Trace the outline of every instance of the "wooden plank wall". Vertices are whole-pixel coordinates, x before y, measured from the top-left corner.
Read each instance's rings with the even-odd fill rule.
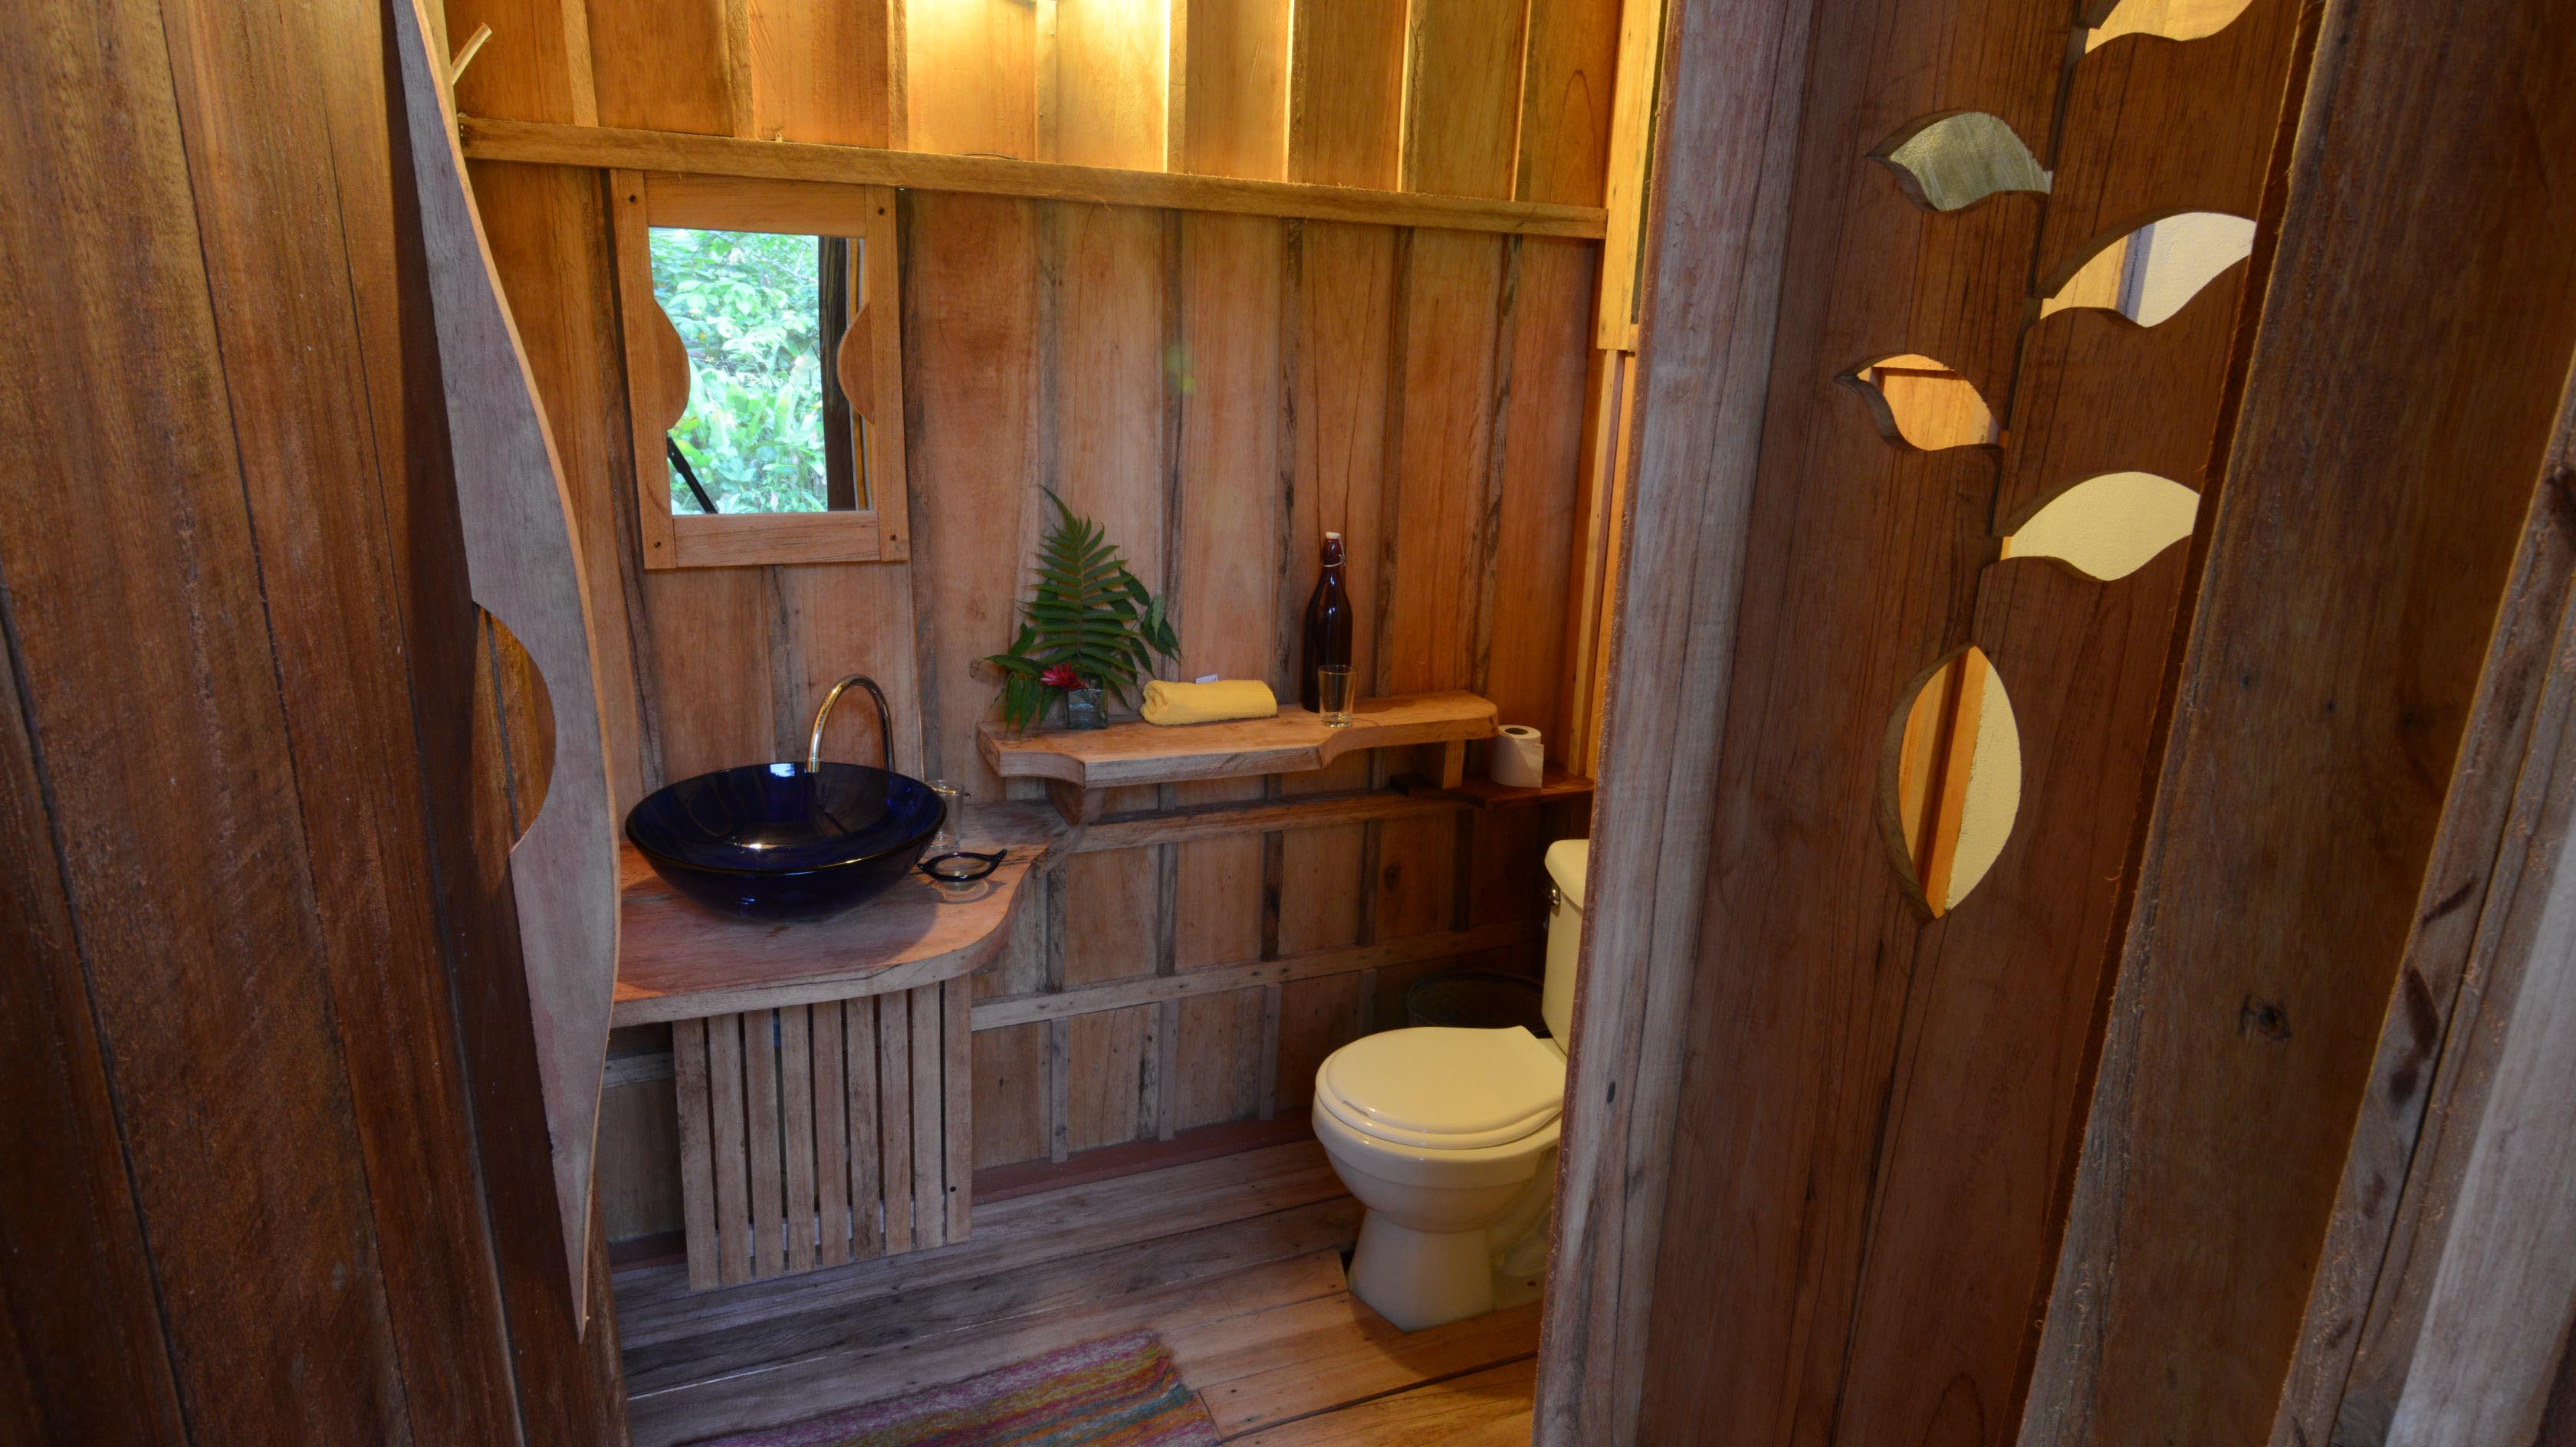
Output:
[[[1620,682],[1654,695],[1673,669],[1705,660],[1723,718],[1712,779],[1630,750],[1604,763],[1609,798],[1632,767],[1659,793],[1699,788],[1716,800],[1703,916],[1655,905],[1654,935],[1680,958],[1622,986],[1621,1019],[1601,1022],[1588,992],[1580,1054],[1630,1041],[1616,1106],[1594,1110],[1609,1158],[1570,1178],[1566,1239],[1596,1273],[1554,1303],[1542,1441],[2007,1441],[2016,1423],[2034,1316],[2046,1303],[2124,869],[2153,754],[2160,693],[2190,558],[2179,548],[2114,584],[1996,557],[1995,538],[2034,506],[2097,473],[2136,467],[2206,490],[2245,270],[2155,330],[2087,310],[2036,317],[2043,256],[2092,248],[2182,204],[2255,216],[2281,110],[2297,5],[2259,2],[2222,38],[2181,44],[2136,36],[2078,60],[2065,6],[2016,0],[1938,0],[1892,6],[1823,1],[1778,23],[1787,54],[1697,105],[1770,107],[1768,123],[1657,177],[1666,215],[1699,205],[1694,188],[1726,179],[1733,206],[1786,217],[1775,334],[1760,301],[1697,295],[1692,269],[1652,275],[1641,372],[1660,346],[1709,347],[1690,327],[1739,305],[1744,331],[1715,345],[1764,349],[1768,387],[1741,534],[1700,532],[1708,557],[1658,557],[1655,574],[1623,583],[1623,649],[1661,662]],[[2022,797],[2010,844],[1975,894],[1936,922],[1912,899],[1881,832],[1883,748],[1914,683],[1971,643],[1993,659],[2020,723]],[[1994,114],[2057,169],[2055,194],[2012,193],[1946,214],[1920,208],[1869,155],[1909,123],[1960,109]],[[1884,437],[1842,378],[1875,359],[1923,354],[1968,380],[2004,425],[1999,443],[1925,452]],[[1732,658],[1670,635],[1674,585],[1719,572],[1743,549]],[[1713,65],[1739,22],[1749,55],[1774,42],[1760,15],[1678,6],[1674,35]],[[1605,881],[1647,871],[1673,841],[1613,834],[1595,864]],[[1723,123],[1703,113],[1661,127],[1704,148]],[[1640,1221],[1630,1188],[1669,1166]],[[1679,1025],[1632,1031],[1627,1014],[1660,1010]],[[1641,447],[1700,420],[1656,417]],[[1578,1063],[1578,1111],[1600,1084]],[[1730,497],[1681,502],[1722,518]],[[1696,459],[1658,485],[1703,477]]]
[[[1599,243],[910,192],[903,203],[905,385],[914,550],[910,562],[643,573],[636,563],[614,298],[596,173],[477,162],[474,176],[584,523],[595,604],[625,619],[626,658],[610,661],[621,798],[712,767],[791,754],[820,691],[844,671],[872,673],[895,702],[898,764],[1001,797],[972,740],[998,689],[970,660],[1004,646],[1048,486],[1107,525],[1142,578],[1171,597],[1185,648],[1176,675],[1252,675],[1288,693],[1321,531],[1344,531],[1363,622],[1357,662],[1379,692],[1470,686],[1552,735],[1572,690],[1567,609],[1583,548],[1589,337]],[[778,0],[729,25],[726,4],[448,0],[451,33],[491,22],[496,36],[459,85],[469,115],[851,143],[1593,205],[1601,199],[1619,4],[1174,2],[1167,17],[1077,0],[904,7],[877,0]],[[1529,812],[1418,815],[1073,855],[1049,883],[1021,942],[974,985],[983,1001],[1522,922],[1528,929],[1495,962],[1535,970],[1541,847],[1584,821]],[[1028,1162],[1302,1108],[1321,1054],[1373,1024],[1399,1023],[1402,986],[1453,957],[1434,953],[1382,968],[992,1027],[974,1036],[978,1165]],[[1136,791],[1110,807],[1135,810],[1369,786],[1387,765],[1358,759],[1319,776]],[[602,1189],[651,1209],[611,1228],[620,1237],[677,1226],[678,1195],[638,1180]],[[874,729],[844,709],[827,749],[866,758]],[[791,35],[847,36],[825,59]]]
[[[2554,973],[2532,956],[2565,949],[2546,908],[2554,845],[2551,637],[2562,605],[2569,459],[2558,434],[2576,333],[2576,205],[2539,189],[2576,131],[2569,53],[2548,4],[2487,0],[2435,19],[2326,4],[2281,202],[2272,283],[2255,332],[2197,615],[2178,671],[2172,737],[2147,830],[2058,1281],[2030,1398],[2025,1442],[2096,1442],[2152,1420],[2179,1441],[2528,1442],[2565,1307],[2564,1247],[2535,1234],[2529,1266],[2493,1275],[2472,1264],[2495,1221],[2467,1148],[2527,1024],[2507,1001]],[[2564,1155],[2544,1127],[2513,1146],[2527,1168]],[[2537,1234],[2566,1196],[2544,1187],[2552,1206],[2514,1211]],[[2486,1334],[2516,1313],[2525,1318],[2509,1351]],[[2462,1287],[2478,1306],[2453,1316],[2439,1298]],[[2356,159],[2404,153],[2408,164],[2385,171]]]
[[[0,138],[0,169],[17,201],[0,220],[0,250],[44,272],[0,316],[0,378],[28,412],[0,452],[33,486],[0,524],[0,813],[0,1021],[1,1255],[6,1257],[0,1437],[12,1441],[619,1441],[625,1436],[616,1336],[598,1254],[586,1341],[562,1290],[560,1239],[506,874],[514,795],[464,577],[421,257],[399,200],[413,191],[381,6],[143,3],[37,6],[0,62],[0,105],[32,121]]]

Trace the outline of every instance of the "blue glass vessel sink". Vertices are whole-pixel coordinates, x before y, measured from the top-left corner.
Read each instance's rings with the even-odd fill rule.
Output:
[[[676,782],[641,801],[626,819],[626,835],[659,876],[676,890],[713,911],[752,920],[791,921],[829,918],[871,899],[909,872],[945,818],[945,805],[924,782],[880,768],[827,761],[811,767],[782,762],[733,768]]]

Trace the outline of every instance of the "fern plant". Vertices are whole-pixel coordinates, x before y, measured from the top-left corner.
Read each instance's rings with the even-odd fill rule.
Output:
[[[985,658],[1004,672],[1003,711],[1006,724],[1019,731],[1036,722],[1076,688],[1097,688],[1133,707],[1141,676],[1151,673],[1153,654],[1176,658],[1178,643],[1163,600],[1152,595],[1130,570],[1098,524],[1074,514],[1050,488],[1045,493],[1059,517],[1037,550],[1032,597],[1021,603],[1022,625],[1010,651]]]

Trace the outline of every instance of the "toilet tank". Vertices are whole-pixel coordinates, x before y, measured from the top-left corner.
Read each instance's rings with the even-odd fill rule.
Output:
[[[1545,866],[1554,888],[1554,901],[1548,920],[1542,1013],[1549,1032],[1560,1048],[1570,1048],[1574,992],[1581,935],[1585,877],[1588,866],[1589,840],[1568,838],[1551,844],[1545,854]]]

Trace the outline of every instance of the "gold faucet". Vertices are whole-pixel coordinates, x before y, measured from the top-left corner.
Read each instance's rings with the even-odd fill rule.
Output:
[[[835,683],[822,699],[815,716],[810,736],[806,772],[810,775],[819,771],[820,752],[825,726],[835,704],[843,692],[854,684],[862,686],[874,701],[879,718],[883,768],[886,773],[894,773],[890,713],[886,698],[878,684],[865,675],[850,675]]]

